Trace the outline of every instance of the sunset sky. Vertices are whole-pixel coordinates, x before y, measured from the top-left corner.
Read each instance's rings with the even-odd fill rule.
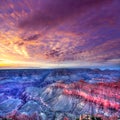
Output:
[[[120,0],[0,0],[0,69],[7,68],[48,68],[71,67],[91,67],[119,68],[120,58]]]

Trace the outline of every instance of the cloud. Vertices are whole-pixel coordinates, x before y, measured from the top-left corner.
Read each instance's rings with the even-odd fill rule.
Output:
[[[99,8],[99,6],[109,3],[105,0],[75,0],[54,0],[56,1],[50,0],[42,0],[40,5],[38,9],[33,9],[33,12],[30,14],[25,18],[24,18],[19,22],[18,27],[24,29],[26,28],[31,29],[43,29],[47,30],[61,24],[63,22],[72,18],[76,16],[76,15],[79,16],[82,14],[86,14],[84,13],[93,7],[100,9]],[[108,1],[110,2],[112,0]],[[41,8],[42,6],[42,10]]]
[[[26,36],[25,36],[21,38],[25,41],[38,40],[40,36],[40,34],[33,34],[35,35],[31,35],[26,38]]]
[[[23,0],[19,1],[15,1],[11,0],[11,1],[6,0],[6,2],[2,2],[0,8],[0,55],[0,59],[8,60],[8,59],[16,61],[16,60],[21,61],[21,63],[33,61],[37,63],[45,61],[49,61],[49,63],[55,62],[56,64],[60,64],[65,61],[65,65],[68,61],[69,65],[73,62],[74,63],[78,61],[77,65],[82,65],[82,63],[88,65],[93,63],[98,64],[116,64],[115,60],[117,60],[120,56],[119,49],[120,43],[120,17],[119,12],[120,14],[119,0],[58,0],[38,0],[34,1],[34,0],[25,1]]]

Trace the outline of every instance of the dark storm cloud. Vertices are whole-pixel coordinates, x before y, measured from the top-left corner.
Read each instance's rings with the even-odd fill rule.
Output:
[[[28,37],[27,38],[26,36],[21,38],[26,41],[38,40],[40,36],[40,34],[35,34],[33,35],[32,35]]]
[[[22,42],[18,41],[18,42],[13,43],[19,46],[23,46],[24,44],[24,42]]]
[[[20,22],[18,26],[21,28],[29,28],[33,29],[47,27],[47,29],[51,27],[53,27],[60,24],[66,20],[67,20],[77,15],[79,15],[85,13],[85,11],[89,11],[90,8],[95,7],[99,9],[100,4],[101,5],[110,3],[111,0],[107,1],[109,0],[54,0],[56,1],[50,0],[46,0],[41,2],[42,9],[33,10],[33,12],[32,13],[22,20]]]

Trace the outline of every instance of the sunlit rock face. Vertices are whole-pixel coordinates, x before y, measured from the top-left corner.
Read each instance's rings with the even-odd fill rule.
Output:
[[[80,115],[88,114],[96,116],[100,116],[104,120],[117,120],[120,115],[120,71],[114,70],[105,70],[79,69],[55,69],[50,70],[0,70],[0,118],[11,118],[14,120],[65,120],[69,119],[70,120],[74,120],[80,117]]]
[[[120,102],[120,95],[119,97],[120,91],[119,93],[120,88],[119,86],[120,82],[106,83],[104,83],[90,84],[83,81],[78,81],[80,82],[77,82],[70,84],[67,85],[63,83],[56,84],[55,87],[60,88],[64,91],[63,92],[62,94],[66,96],[70,96],[67,99],[70,99],[67,101],[68,100],[64,100],[71,105],[71,103],[76,99],[73,99],[74,97],[78,99],[78,103],[81,103],[83,102],[83,107],[82,104],[81,104],[82,110],[83,108],[83,113],[96,114],[103,114],[107,116],[111,115],[111,114],[113,111],[116,112],[117,115],[120,108],[119,100]],[[57,102],[58,104],[60,100],[61,102],[61,99],[65,99],[63,96],[60,96],[60,98]],[[80,113],[78,114],[81,114],[81,111],[79,111]],[[77,101],[74,102],[77,103]],[[64,103],[65,105],[65,102]]]

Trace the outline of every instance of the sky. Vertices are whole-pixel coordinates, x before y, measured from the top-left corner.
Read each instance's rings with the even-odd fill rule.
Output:
[[[0,69],[7,68],[51,68],[74,67],[94,67],[115,68],[119,68],[120,58],[120,4],[120,0],[0,0]]]

